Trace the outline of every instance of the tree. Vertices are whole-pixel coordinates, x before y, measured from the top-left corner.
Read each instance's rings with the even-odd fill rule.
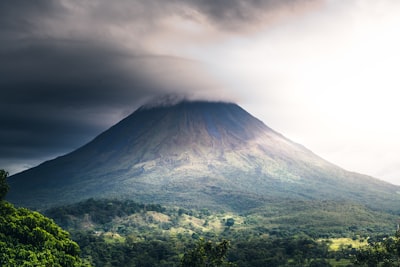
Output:
[[[6,180],[8,176],[8,172],[2,169],[0,169],[0,201],[4,199],[9,189],[9,187]]]
[[[359,266],[395,266],[400,266],[400,233],[398,230],[394,237],[388,237],[382,241],[372,242],[366,247],[357,251],[355,256],[354,263]]]
[[[200,238],[199,241],[194,248],[187,251],[184,255],[181,261],[181,267],[207,267],[230,266],[235,266],[234,264],[227,261],[226,256],[230,245],[228,241],[224,240],[219,243],[214,243],[210,241],[206,241],[202,238]]]
[[[228,218],[225,224],[225,225],[229,227],[233,226],[235,221],[234,220],[233,218]]]
[[[45,266],[62,267],[66,266],[77,267],[89,266],[80,257],[80,250],[78,245],[70,239],[69,233],[63,230],[51,220],[37,212],[31,211],[25,208],[15,208],[12,204],[5,201],[0,201],[0,266],[6,267],[17,266]]]
[[[66,266],[77,267],[91,266],[80,258],[80,250],[78,245],[70,239],[69,233],[63,230],[50,219],[37,212],[31,211],[25,208],[16,208],[10,203],[3,200],[9,188],[6,181],[8,173],[0,169],[0,266],[4,267],[21,266],[29,267],[32,266],[45,266],[62,267]]]

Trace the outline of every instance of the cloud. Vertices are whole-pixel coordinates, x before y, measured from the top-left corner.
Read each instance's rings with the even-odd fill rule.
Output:
[[[283,16],[291,16],[308,9],[320,1],[292,0],[248,1],[236,0],[206,1],[185,0],[109,1],[75,1],[71,0],[55,1],[7,1],[0,1],[0,85],[1,89],[0,106],[0,168],[10,166],[12,172],[38,163],[44,159],[68,152],[89,140],[137,108],[144,102],[157,96],[172,93],[184,94],[188,98],[234,100],[236,96],[224,88],[224,84],[201,62],[186,57],[186,52],[194,47],[201,47],[232,35],[243,35]]]
[[[136,56],[127,54],[120,50],[109,47],[95,47],[85,43],[33,43],[22,45],[9,50],[1,59],[5,67],[0,68],[1,84],[3,89],[0,108],[1,136],[0,146],[4,157],[17,156],[16,152],[28,156],[33,153],[42,153],[55,152],[61,148],[65,150],[75,147],[77,142],[82,144],[82,140],[88,141],[87,135],[92,137],[112,124],[128,112],[131,112],[148,98],[172,92],[184,93],[188,91],[199,97],[210,95],[216,87],[207,82],[202,72],[194,62],[174,57],[143,55]]]
[[[203,1],[191,0],[193,1],[188,1],[193,8],[206,16],[210,22],[222,30],[232,31],[230,32],[258,29],[277,20],[290,16],[294,16],[319,6],[324,1],[314,0],[271,0],[267,1],[253,0],[223,0],[217,1],[209,0]]]

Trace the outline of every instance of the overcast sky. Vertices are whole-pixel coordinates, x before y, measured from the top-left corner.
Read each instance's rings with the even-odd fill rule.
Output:
[[[0,165],[12,174],[73,150],[86,143],[152,98],[169,93],[183,94],[192,99],[224,100],[236,102],[266,124],[294,141],[302,144],[324,158],[344,168],[400,184],[400,125],[398,121],[400,86],[400,0],[203,0],[89,1],[33,1],[3,0],[0,4]]]

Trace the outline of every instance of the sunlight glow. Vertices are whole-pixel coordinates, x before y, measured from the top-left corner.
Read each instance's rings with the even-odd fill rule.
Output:
[[[385,165],[384,158],[394,156],[395,151],[400,151],[400,126],[397,122],[400,111],[400,76],[397,72],[400,68],[400,36],[397,31],[400,27],[400,5],[394,4],[389,7],[382,7],[372,2],[364,6],[362,1],[356,1],[357,12],[351,9],[340,10],[332,0],[328,6],[311,16],[300,18],[275,28],[268,28],[262,33],[245,39],[227,42],[213,50],[206,58],[221,72],[225,72],[232,87],[238,92],[242,92],[242,105],[253,101],[249,110],[272,127],[310,148],[327,159],[348,169],[370,174],[378,177],[384,173],[385,179],[400,184],[400,178],[397,173],[390,174],[390,169],[399,162],[393,159],[388,161],[386,170],[374,166]],[[258,102],[254,103],[254,95],[258,95]]]

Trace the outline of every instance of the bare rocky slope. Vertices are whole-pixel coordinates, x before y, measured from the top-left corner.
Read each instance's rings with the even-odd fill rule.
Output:
[[[396,204],[400,199],[400,188],[371,177],[346,171],[322,159],[304,147],[291,141],[271,129],[234,103],[194,101],[183,101],[170,106],[142,107],[129,116],[82,147],[68,154],[46,162],[36,167],[9,177],[11,188],[7,199],[15,204],[35,208],[42,208],[75,202],[92,197],[129,198],[138,201],[192,207],[203,207],[243,211],[267,205],[278,200],[321,200],[350,201],[362,204],[374,209],[380,209],[394,212],[400,210]]]

